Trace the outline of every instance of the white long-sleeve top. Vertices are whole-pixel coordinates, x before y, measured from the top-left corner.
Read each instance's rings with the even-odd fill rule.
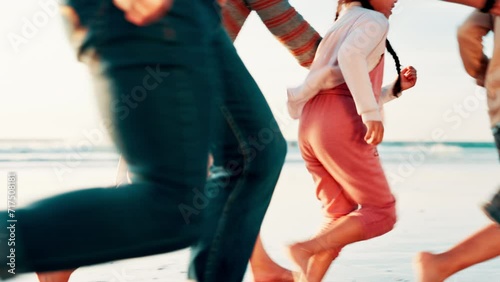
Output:
[[[380,112],[382,104],[396,98],[392,93],[393,85],[383,87],[378,104],[375,97],[370,79],[369,73],[383,58],[386,46],[386,41],[389,25],[387,18],[381,13],[361,7],[360,2],[352,2],[345,5],[338,19],[328,31],[318,47],[315,58],[311,66],[309,73],[304,82],[300,86],[288,89],[288,108],[292,118],[299,118],[303,107],[307,101],[323,90],[333,88],[345,82],[348,86],[355,102],[358,114],[362,116],[363,121],[374,120],[383,120]]]

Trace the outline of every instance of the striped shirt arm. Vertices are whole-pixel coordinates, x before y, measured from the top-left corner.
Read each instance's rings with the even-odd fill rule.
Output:
[[[255,10],[266,26],[291,53],[296,58],[300,65],[308,68],[312,64],[318,45],[322,38],[316,30],[297,12],[295,8],[291,6],[287,0],[245,0],[251,9]]]

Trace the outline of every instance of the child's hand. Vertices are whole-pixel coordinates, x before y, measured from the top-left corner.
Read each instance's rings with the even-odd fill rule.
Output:
[[[368,144],[375,145],[375,146],[381,143],[383,139],[384,131],[384,127],[381,121],[366,121],[365,124],[367,128],[367,132],[364,138],[364,139]]]
[[[166,12],[170,9],[174,1],[175,0],[113,0],[114,5],[125,13],[125,16],[128,21],[136,25],[141,26],[147,25],[163,17]]]
[[[401,81],[402,91],[406,90],[413,87],[416,84],[417,80],[417,72],[415,68],[411,66],[407,67],[405,67],[401,72]]]

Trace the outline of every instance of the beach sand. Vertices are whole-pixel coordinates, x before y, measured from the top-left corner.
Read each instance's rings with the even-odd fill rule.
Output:
[[[499,182],[499,166],[495,159],[471,163],[463,160],[442,162],[426,161],[412,168],[402,161],[391,160],[383,163],[389,176],[399,175],[396,182],[392,177],[391,185],[398,202],[398,222],[395,229],[384,236],[346,247],[330,269],[325,280],[333,282],[370,282],[415,281],[412,269],[412,258],[418,251],[425,250],[436,252],[444,251],[488,223],[488,219],[480,211],[480,205],[494,193]],[[308,238],[316,232],[322,220],[321,207],[315,198],[313,182],[301,161],[293,158],[286,163],[262,227],[263,243],[274,260],[288,268],[294,267],[285,254],[284,247],[291,242]],[[20,207],[44,196],[84,187],[108,186],[114,183],[115,163],[110,161],[94,164],[85,162],[74,167],[62,177],[58,177],[51,163],[3,163],[0,167],[0,183],[6,183],[7,171],[16,171],[18,176],[18,194]],[[189,254],[186,249],[173,253],[126,260],[80,268],[71,276],[73,282],[108,281],[124,282],[129,281],[185,281]],[[500,259],[495,259],[466,270],[447,280],[454,282],[500,282]],[[23,282],[36,281],[34,274],[18,275],[12,282]],[[244,281],[252,281],[248,271]],[[0,188],[0,193],[6,193],[5,185]],[[6,203],[0,203],[0,208],[5,209]]]

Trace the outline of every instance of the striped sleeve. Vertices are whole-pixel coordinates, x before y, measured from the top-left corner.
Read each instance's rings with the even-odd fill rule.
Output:
[[[313,61],[315,53],[321,39],[321,37],[315,29],[289,4],[288,0],[246,0],[251,9],[255,10],[266,26],[291,53],[303,67],[309,67]]]
[[[230,37],[234,41],[251,11],[255,10],[266,26],[291,53],[296,58],[300,65],[308,68],[312,63],[317,48],[321,39],[322,39],[318,32],[289,4],[288,0],[226,0],[222,7],[223,23]]]
[[[248,5],[247,6],[243,0],[225,0],[223,1],[219,0],[219,4],[221,4],[222,10],[222,21],[224,26],[232,41],[234,42],[251,11]]]

